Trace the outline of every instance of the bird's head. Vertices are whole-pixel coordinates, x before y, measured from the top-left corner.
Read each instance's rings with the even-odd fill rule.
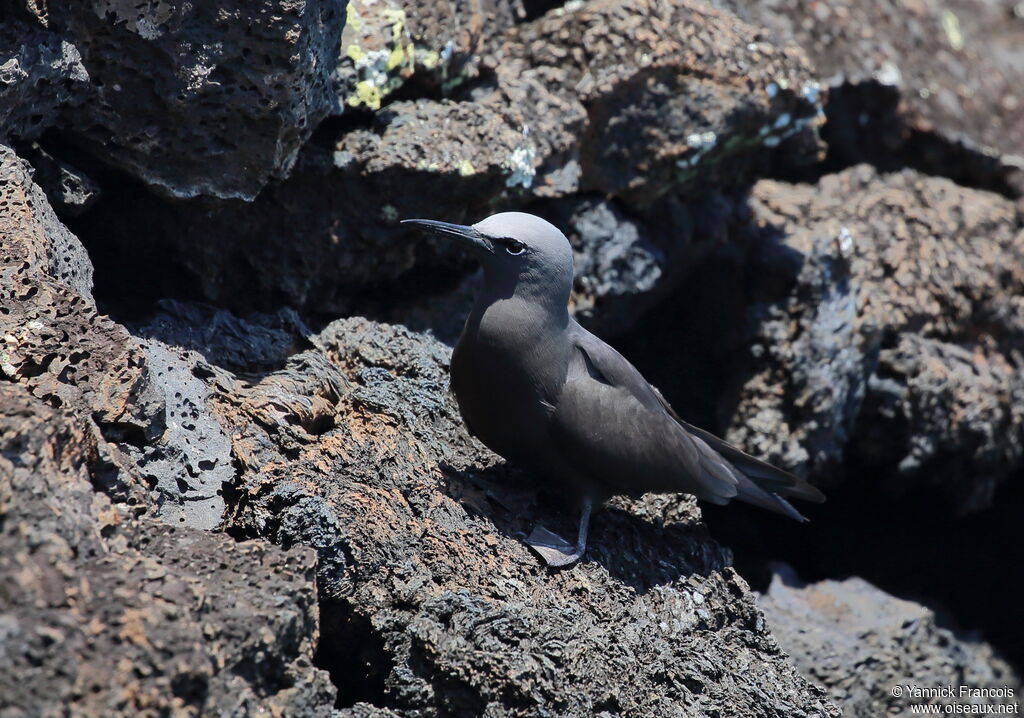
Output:
[[[492,290],[561,303],[563,308],[568,300],[573,280],[573,255],[569,241],[555,226],[540,217],[520,212],[506,212],[493,215],[471,226],[460,225],[431,220],[413,219],[402,221],[430,232],[452,238],[469,248],[483,264],[486,282]]]

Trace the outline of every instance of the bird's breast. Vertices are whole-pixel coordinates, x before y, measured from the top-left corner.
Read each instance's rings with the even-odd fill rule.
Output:
[[[551,410],[565,376],[567,360],[550,339],[544,340],[532,335],[528,328],[514,332],[507,329],[507,323],[499,330],[482,321],[468,324],[453,353],[451,365],[451,385],[463,417],[470,430],[488,447],[508,460],[529,467],[538,462],[549,452],[548,423]]]

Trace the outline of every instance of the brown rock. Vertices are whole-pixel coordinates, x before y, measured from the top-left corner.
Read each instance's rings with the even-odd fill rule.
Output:
[[[202,529],[218,525],[224,506],[220,488],[231,477],[229,446],[219,426],[204,416],[199,408],[205,401],[205,387],[190,372],[184,358],[156,342],[144,346],[123,327],[97,311],[91,300],[91,266],[80,243],[55,217],[40,189],[32,183],[30,169],[7,148],[0,150],[0,230],[7,239],[0,250],[0,307],[0,368],[5,376],[51,406],[75,412],[96,433],[119,438],[120,450],[100,440],[100,449],[109,470],[104,473],[103,488],[116,498],[142,508],[150,491],[160,500],[158,514]],[[160,461],[150,461],[148,472],[141,475],[130,456],[148,453]]]
[[[520,539],[536,520],[559,530],[570,530],[573,517],[536,499],[525,478],[495,464],[495,458],[468,436],[446,389],[449,348],[409,330],[356,318],[335,321],[316,338],[318,349],[293,356],[285,368],[250,385],[240,382],[221,385],[216,409],[230,430],[240,469],[241,496],[230,524],[243,535],[263,535],[287,546],[297,542],[317,546],[322,559],[318,580],[324,605],[325,659],[333,666],[343,704],[372,700],[399,713],[533,715],[549,712],[581,716],[616,711],[632,715],[678,715],[729,710],[761,715],[832,715],[832,709],[794,682],[722,549],[704,537],[694,503],[674,496],[630,504],[618,504],[596,517],[586,562],[569,572],[544,570]],[[355,657],[345,646],[363,646]]]
[[[655,3],[642,0],[602,0],[555,12],[511,30],[495,59],[500,99],[521,116],[537,148],[537,194],[557,196],[578,189],[627,195],[631,201],[644,206],[672,187],[688,188],[698,183],[741,182],[755,158],[788,139],[787,150],[793,163],[815,158],[817,147],[814,131],[821,99],[809,64],[798,48],[774,46],[755,28],[737,21],[734,16],[688,0]]]
[[[1024,97],[1019,86],[1024,67],[1024,20],[1019,5],[1009,1],[959,0],[952,2],[921,0],[917,2],[829,0],[815,4],[813,11],[797,0],[763,3],[715,0],[749,22],[768,27],[777,43],[797,43],[811,58],[820,74],[837,93],[836,107],[830,113],[829,149],[846,165],[867,159],[894,168],[893,160],[966,183],[1018,195],[1024,190]]]
[[[1024,240],[1013,204],[1002,197],[911,172],[880,176],[864,165],[823,179],[817,186],[763,182],[754,187],[753,221],[748,230],[756,246],[750,277],[751,299],[757,303],[758,329],[728,436],[760,454],[778,457],[788,465],[810,470],[836,463],[855,432],[854,449],[880,466],[896,466],[907,476],[926,477],[928,467],[943,463],[942,484],[964,509],[981,508],[990,500],[994,486],[1021,463],[1023,426],[1016,386],[1020,385],[1019,336],[1013,324],[1024,283]],[[949,464],[949,456],[962,457],[963,463]]]
[[[302,548],[285,552],[262,543],[237,543],[225,536],[168,526],[147,518],[135,520],[93,488],[103,463],[92,428],[66,411],[51,408],[16,384],[0,383],[0,636],[0,653],[6,670],[0,673],[0,711],[6,716],[80,715],[87,716],[194,715],[260,711],[329,716],[334,694],[325,674],[311,667],[317,635],[313,554]]]
[[[882,715],[909,713],[909,705],[934,705],[942,707],[956,703],[983,713],[983,706],[1006,706],[1011,711],[1020,695],[1021,682],[1010,666],[987,644],[971,636],[959,635],[941,626],[934,612],[916,603],[894,597],[859,578],[803,585],[788,566],[776,566],[769,591],[757,599],[775,635],[806,676],[827,689],[830,697],[852,718],[871,718]],[[912,688],[936,689],[952,685],[956,694],[950,700],[926,695],[914,697]],[[991,696],[960,695],[960,686],[997,692]]]
[[[469,437],[447,390],[448,347],[421,334],[357,318],[337,321],[307,340],[314,348],[291,356],[282,369],[239,377],[187,349],[131,335],[26,256],[52,241],[44,231],[5,246],[4,264],[22,293],[6,297],[3,331],[36,322],[44,329],[14,336],[12,369],[0,395],[0,585],[8,586],[3,627],[19,684],[0,685],[0,696],[27,715],[45,713],[62,704],[111,715],[257,711],[320,716],[334,705],[334,695],[309,659],[317,639],[309,556],[176,526],[201,520],[194,493],[229,474],[226,527],[233,535],[317,549],[316,582],[323,633],[316,660],[331,671],[344,713],[353,716],[488,713],[499,716],[586,715],[614,711],[638,715],[678,715],[729,710],[768,716],[833,716],[837,711],[799,677],[768,633],[745,584],[729,566],[729,553],[707,538],[694,502],[672,496],[613,506],[596,519],[588,562],[570,572],[549,572],[518,537],[536,520],[564,532],[573,520]],[[178,310],[147,326],[163,338],[194,337],[211,358],[238,356],[232,342],[273,340],[272,332],[224,331],[211,343],[220,314]],[[24,172],[6,190],[38,197]],[[182,514],[165,510],[176,498],[164,480],[187,482],[177,495]],[[32,221],[32,209],[3,202]],[[231,441],[222,464],[218,436]],[[9,152],[2,167],[23,168]],[[189,331],[172,330],[176,315]]]

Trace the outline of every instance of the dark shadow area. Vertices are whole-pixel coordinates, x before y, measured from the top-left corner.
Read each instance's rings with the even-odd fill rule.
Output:
[[[23,153],[35,163],[36,175],[62,220],[86,248],[94,269],[94,296],[101,311],[122,323],[141,323],[160,311],[159,302],[168,299],[183,302],[207,302],[244,317],[253,312],[273,313],[290,306],[314,324],[353,314],[374,315],[377,305],[388,306],[450,289],[471,266],[446,243],[426,240],[397,225],[398,218],[423,215],[435,206],[433,197],[423,197],[424,174],[400,169],[380,174],[378,186],[363,182],[358,167],[338,169],[337,142],[353,130],[371,130],[381,117],[373,113],[355,111],[323,120],[307,142],[289,179],[268,185],[253,202],[205,197],[186,199],[170,197],[79,147],[71,135],[53,130]],[[60,166],[81,173],[80,206],[68,205]],[[467,216],[447,219],[477,221],[486,210],[466,207]],[[389,197],[411,197],[417,208],[387,204]]]
[[[199,283],[180,260],[176,247],[153,241],[158,235],[159,216],[145,217],[133,228],[133,236],[126,242],[118,235],[123,229],[104,218],[131,213],[133,208],[143,203],[179,203],[183,201],[156,195],[139,180],[107,163],[104,159],[81,147],[72,133],[54,129],[45,133],[36,144],[36,149],[23,148],[25,156],[33,165],[36,180],[45,191],[59,218],[83,244],[93,265],[94,295],[100,311],[123,322],[147,316],[159,299],[197,300],[202,298]],[[48,162],[56,162],[81,175],[79,179],[87,185],[91,195],[81,207],[71,207],[60,197],[68,188],[59,186],[60,176],[47,166]]]
[[[732,244],[719,247],[696,265],[674,294],[638,321],[632,330],[610,342],[639,369],[644,376],[663,393],[675,409],[686,421],[715,432],[720,429],[721,399],[731,385],[736,368],[733,356],[749,338],[749,287],[745,282],[744,248]]]
[[[313,348],[312,337],[314,332],[297,313],[289,308],[284,308],[273,314],[254,313],[244,318],[239,317],[226,310],[202,303],[164,299],[155,303],[152,313],[144,319],[127,325],[134,335],[144,338],[156,339],[167,344],[198,352],[209,363],[250,378],[259,377],[283,368],[289,357],[298,352]]]
[[[88,252],[94,268],[94,296],[100,311],[122,322],[137,321],[152,314],[160,300],[198,301],[204,298],[199,280],[180,259],[180,250],[172,245],[152,240],[160,234],[156,227],[139,227],[135,238],[129,241],[120,236],[121,228],[105,221],[93,221],[98,217],[120,213],[140,203],[151,202],[178,203],[182,200],[159,199],[139,182],[124,175],[110,172],[100,182],[104,190],[94,208],[79,217],[61,217],[63,221],[82,242]],[[160,221],[158,216],[153,215],[146,221],[155,223]]]
[[[388,106],[398,102],[435,101],[471,102],[476,94],[493,90],[498,83],[492,67],[479,63],[479,57],[470,54],[454,52],[447,61],[431,72],[418,71],[404,80],[400,86],[388,94],[382,105],[382,110],[386,110]]]
[[[140,321],[154,312],[160,299],[206,302],[244,316],[254,312],[273,313],[292,306],[309,323],[325,323],[340,316],[379,315],[379,307],[390,307],[451,288],[473,265],[449,243],[429,240],[398,224],[399,218],[444,216],[446,210],[437,208],[437,195],[451,192],[440,186],[433,195],[423,190],[444,180],[423,172],[397,169],[379,173],[374,184],[363,181],[358,166],[337,167],[333,146],[317,147],[315,140],[303,153],[290,179],[268,187],[250,204],[239,200],[175,199],[158,196],[139,183],[120,176],[109,178],[99,199],[85,214],[64,219],[86,248],[95,267],[95,295],[102,310],[122,322]],[[463,206],[464,216],[445,216],[450,221],[476,221],[489,212],[486,208]],[[500,177],[479,175],[479,183],[500,183]],[[409,199],[398,207],[387,203],[392,196]]]
[[[811,522],[800,526],[747,506],[703,507],[711,534],[733,549],[738,570],[756,590],[765,591],[770,580],[769,561],[780,560],[794,567],[802,580],[809,582],[858,576],[894,595],[921,603],[935,610],[941,622],[956,631],[977,631],[1019,669],[1024,667],[1024,623],[1019,598],[1024,588],[1024,542],[1020,538],[1020,517],[1024,499],[1024,476],[1007,482],[996,497],[995,505],[986,512],[961,518],[951,518],[956,508],[926,489],[899,496],[887,495],[879,477],[864,475],[851,467],[848,482],[830,491],[827,504],[803,507]]]
[[[320,626],[320,638],[314,658],[314,666],[327,671],[338,692],[335,708],[339,709],[351,707],[357,703],[382,704],[385,694],[386,680],[393,667],[391,658],[385,647],[382,635],[374,629],[368,617],[355,614],[347,603],[320,599],[319,604]]]
[[[523,22],[535,20],[555,8],[561,7],[566,4],[564,1],[556,0],[522,0],[522,4],[525,14],[522,18]]]

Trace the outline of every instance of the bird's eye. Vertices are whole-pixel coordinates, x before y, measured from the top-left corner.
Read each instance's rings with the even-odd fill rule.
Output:
[[[526,246],[524,243],[514,240],[509,240],[505,245],[506,250],[510,255],[517,256],[523,254],[526,250]]]

